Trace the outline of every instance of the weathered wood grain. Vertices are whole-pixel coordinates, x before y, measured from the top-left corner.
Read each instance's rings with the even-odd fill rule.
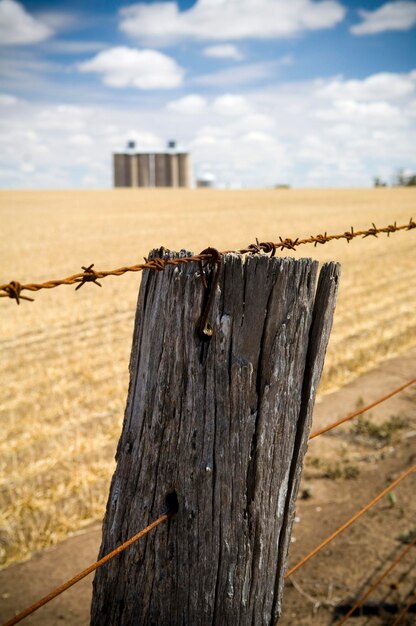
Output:
[[[161,272],[145,271],[141,284],[130,365],[131,378],[123,429],[117,452],[117,468],[113,478],[104,523],[100,556],[108,552],[166,510],[166,495],[176,492],[180,509],[174,518],[95,573],[91,623],[95,626],[158,625],[220,626],[273,625],[280,615],[283,580],[294,507],[316,389],[320,377],[334,309],[339,267],[335,264],[324,265],[315,298],[317,263],[309,259],[298,260],[228,254],[224,256],[221,275],[210,319],[215,334],[209,341],[202,341],[196,331],[205,298],[198,264],[171,266]],[[162,249],[150,256],[176,256]]]

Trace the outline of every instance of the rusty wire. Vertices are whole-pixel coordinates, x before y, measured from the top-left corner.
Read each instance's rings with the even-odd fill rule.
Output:
[[[323,541],[296,564],[287,571],[285,578],[289,577],[308,561],[325,547],[335,538],[350,526],[373,506],[395,487],[404,479],[416,470],[416,464],[414,464],[404,472],[400,476],[384,489],[367,504],[363,507],[348,520],[340,526]]]
[[[311,440],[322,434],[323,434],[344,423],[362,414],[381,403],[387,400],[401,391],[412,385],[416,383],[416,377],[395,389],[384,396],[380,398],[366,406],[334,422],[323,428],[313,432],[309,437],[309,440]]]
[[[384,579],[400,562],[416,544],[416,537],[396,558],[367,590],[364,594],[360,596],[354,604],[349,610],[343,618],[338,622],[337,626],[341,626],[347,622],[348,620],[358,608],[360,608],[366,599],[381,583]]]
[[[74,577],[55,589],[32,605],[21,612],[13,618],[12,618],[1,626],[13,626],[18,623],[62,593],[100,567],[142,537],[147,534],[161,523],[167,520],[174,515],[174,511],[169,511],[158,518],[146,527],[109,553],[79,573]]]
[[[1,626],[13,626],[27,617],[97,569],[162,523],[174,515],[176,511],[171,510],[161,516],[145,528],[127,540],[122,544],[63,584],[11,619]],[[303,558],[294,566],[287,571],[285,578],[289,577],[311,558],[319,552],[335,538],[350,526],[374,505],[416,469],[416,463],[403,473],[346,522],[339,527],[320,544]],[[415,539],[406,550],[383,575],[360,600],[364,601],[369,594],[404,556],[416,542]],[[359,605],[353,607],[352,613]]]
[[[207,261],[216,262],[216,256],[210,251],[215,249],[209,248],[202,253],[188,257],[183,257],[171,259],[164,259],[156,258],[151,260],[145,259],[145,263],[122,267],[107,271],[102,270],[96,271],[92,269],[95,264],[91,264],[87,267],[82,266],[83,272],[74,274],[63,279],[50,280],[42,283],[32,283],[22,284],[14,280],[6,284],[0,285],[0,297],[7,297],[15,299],[18,305],[21,299],[33,300],[20,294],[23,290],[32,291],[55,288],[61,285],[72,285],[77,284],[77,290],[87,282],[93,282],[101,287],[97,280],[110,276],[119,276],[129,272],[137,272],[147,269],[159,271],[170,265],[176,265],[198,261]],[[325,233],[301,239],[284,238],[280,237],[278,242],[259,242],[256,238],[256,243],[250,244],[246,247],[238,250],[228,250],[221,252],[221,255],[231,253],[242,254],[250,254],[265,253],[274,256],[278,250],[282,251],[287,250],[294,251],[298,246],[313,243],[315,247],[319,244],[324,244],[333,240],[345,239],[347,243],[358,236],[364,238],[384,233],[388,236],[392,233],[404,230],[408,231],[416,228],[416,223],[411,217],[409,223],[397,226],[396,222],[385,227],[377,228],[373,222],[371,229],[355,231],[353,227],[344,233],[332,235]]]

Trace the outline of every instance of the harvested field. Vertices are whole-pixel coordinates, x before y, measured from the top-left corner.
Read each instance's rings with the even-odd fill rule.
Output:
[[[51,545],[102,516],[114,463],[113,458],[123,415],[128,379],[128,362],[139,279],[138,273],[104,279],[102,289],[88,283],[79,290],[64,286],[34,294],[35,303],[1,300],[1,373],[4,386],[0,412],[0,558],[3,566],[30,556],[33,551]],[[152,247],[185,248],[198,252],[209,245],[224,249],[240,248],[256,239],[278,241],[278,236],[301,237],[326,231],[333,233],[370,227],[371,221],[382,227],[392,222],[405,223],[415,213],[416,195],[414,189],[378,189],[370,190],[292,190],[238,191],[138,190],[43,192],[0,192],[0,214],[5,234],[0,254],[1,270],[0,283],[15,279],[23,283],[65,277],[94,262],[97,269],[107,269],[140,262]],[[343,264],[339,299],[320,394],[337,389],[391,356],[396,356],[416,345],[416,275],[414,268],[415,231],[362,240],[334,242],[319,247],[305,246],[292,255],[339,261]]]

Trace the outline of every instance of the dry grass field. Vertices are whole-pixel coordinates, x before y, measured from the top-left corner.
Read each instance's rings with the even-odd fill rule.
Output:
[[[128,361],[140,275],[128,274],[122,277],[104,279],[102,289],[88,283],[79,290],[65,286],[35,294],[35,303],[22,302],[18,308],[13,300],[0,299],[0,330],[2,391],[0,409],[0,563],[4,566],[27,557],[34,551],[52,544],[102,516],[114,463],[113,457],[121,425],[128,382]],[[66,191],[58,192],[0,192],[0,212],[3,234],[0,252],[1,281],[38,282],[77,273],[82,265],[95,264],[95,268],[107,269],[140,262],[152,247],[185,248],[197,252],[210,245],[223,249],[242,247],[256,239],[277,241],[279,236],[300,237],[327,231],[331,233],[343,232],[352,225],[357,229],[368,228],[373,221],[380,227],[392,222],[405,223],[416,211],[416,191],[412,189],[374,189],[368,190],[267,190],[261,191],[163,190]],[[294,256],[312,256],[320,261],[337,260],[342,263],[340,294],[320,394],[338,389],[375,365],[416,345],[416,310],[415,231],[361,240],[333,242],[320,247],[304,246]]]

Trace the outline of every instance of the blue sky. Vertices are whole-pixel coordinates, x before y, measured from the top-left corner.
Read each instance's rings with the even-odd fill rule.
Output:
[[[263,187],[286,182],[297,187],[368,187],[376,174],[389,182],[398,168],[416,172],[416,1],[269,0],[178,0],[137,2],[0,0],[0,187],[31,188],[111,187],[112,183],[111,154],[133,138],[143,150],[161,149],[171,137],[192,152],[194,175],[212,174],[219,187]]]

